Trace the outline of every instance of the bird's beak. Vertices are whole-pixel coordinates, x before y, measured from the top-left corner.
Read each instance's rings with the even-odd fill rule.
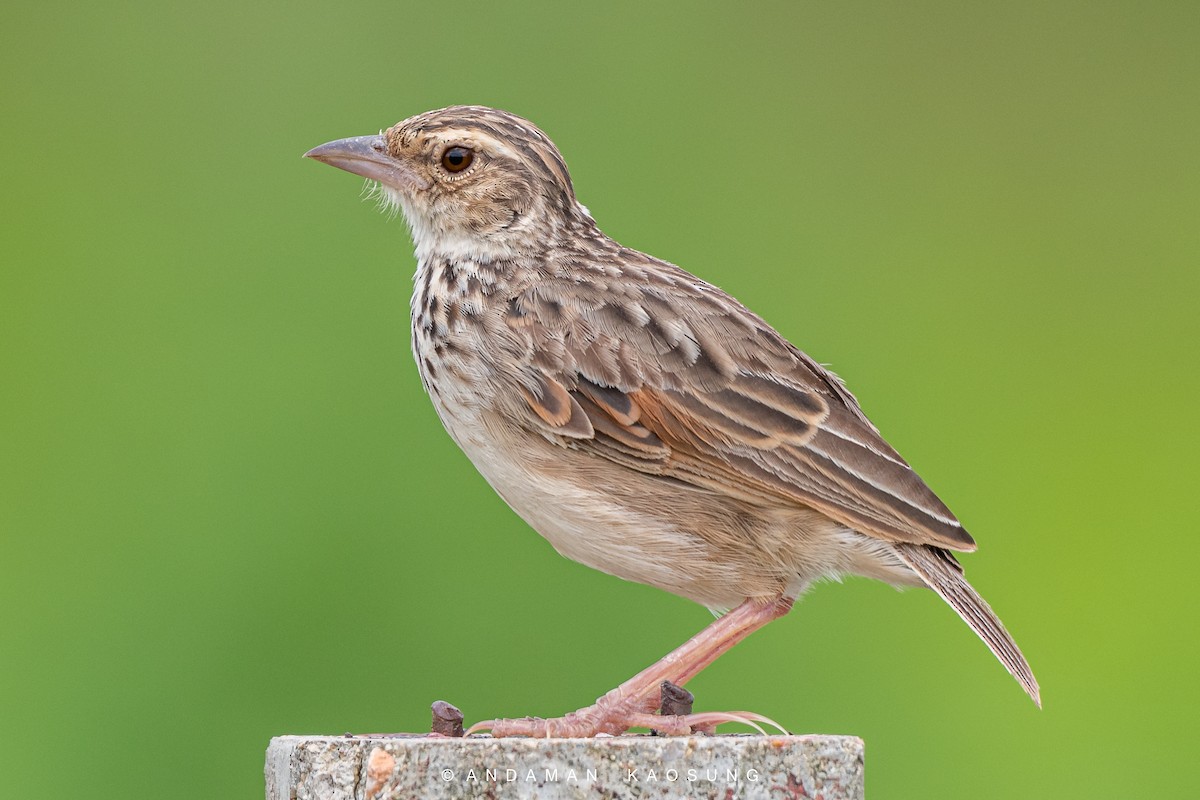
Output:
[[[417,174],[406,164],[388,154],[386,142],[382,135],[368,135],[332,141],[309,150],[304,156],[330,165],[396,189],[429,189],[429,182]]]

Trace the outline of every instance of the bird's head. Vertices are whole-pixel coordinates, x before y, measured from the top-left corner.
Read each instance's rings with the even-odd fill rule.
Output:
[[[534,124],[507,112],[479,106],[454,106],[421,114],[400,122],[379,135],[355,137],[333,141],[310,150],[306,156],[378,182],[385,202],[401,210],[411,229],[419,258],[427,255],[469,258],[502,258],[550,243],[578,224],[592,224],[587,211],[577,203],[565,163],[554,144]]]

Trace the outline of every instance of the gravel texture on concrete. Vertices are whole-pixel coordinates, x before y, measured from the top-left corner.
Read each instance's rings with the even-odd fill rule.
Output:
[[[282,736],[270,740],[265,769],[267,800],[399,800],[403,798],[457,799],[462,798],[668,798],[822,798],[826,800],[861,800],[864,796],[864,744],[855,736],[807,735],[733,735],[676,737],[637,735],[588,739],[452,738],[415,736],[389,737]]]

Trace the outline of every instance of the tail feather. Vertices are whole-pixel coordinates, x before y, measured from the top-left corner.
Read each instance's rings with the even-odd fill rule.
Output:
[[[1028,663],[1011,636],[986,602],[969,584],[962,575],[962,569],[949,553],[939,548],[915,544],[899,543],[894,546],[899,557],[921,577],[929,587],[945,600],[976,633],[1040,708],[1041,704],[1039,686]]]

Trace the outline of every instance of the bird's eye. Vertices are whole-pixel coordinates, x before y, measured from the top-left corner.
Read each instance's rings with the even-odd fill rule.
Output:
[[[443,154],[441,158],[441,163],[444,169],[451,173],[457,173],[462,171],[469,167],[473,160],[474,154],[471,149],[459,146],[455,146],[447,149]]]

